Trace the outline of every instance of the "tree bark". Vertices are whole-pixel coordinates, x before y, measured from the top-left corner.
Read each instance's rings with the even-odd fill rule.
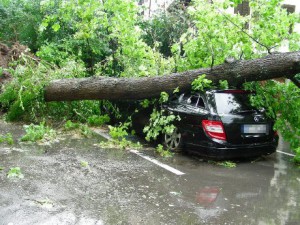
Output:
[[[166,75],[152,77],[130,78],[95,77],[71,79],[64,79],[52,81],[49,85],[45,87],[45,101],[52,101],[87,100],[105,99],[110,100],[134,100],[155,97],[159,96],[162,91],[170,93],[179,86],[180,91],[186,91],[190,90],[192,81],[202,74],[206,74],[206,78],[212,80],[214,84],[221,80],[227,80],[230,85],[236,86],[245,82],[265,80],[282,77],[291,78],[300,72],[300,51],[296,52],[282,53],[271,54],[263,58],[248,60],[235,61],[231,63],[225,63],[211,68],[204,68]]]

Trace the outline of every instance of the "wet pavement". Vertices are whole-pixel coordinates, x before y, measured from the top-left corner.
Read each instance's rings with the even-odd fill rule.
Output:
[[[291,161],[291,157],[279,153],[250,162],[238,162],[236,168],[227,168],[203,161],[198,158],[186,155],[177,155],[173,158],[167,159],[156,157],[159,161],[185,173],[180,176],[174,174],[133,153],[116,149],[103,149],[97,146],[101,138],[79,139],[68,136],[64,139],[50,145],[26,144],[17,142],[11,146],[4,143],[0,144],[0,171],[0,225],[32,225],[36,224],[61,225],[144,224],[259,224],[287,224],[292,225],[300,224],[300,170]],[[1,122],[0,135],[10,132],[16,140],[23,134],[22,127]],[[11,167],[21,167],[24,179],[7,178],[7,173]],[[288,151],[288,146],[281,141],[278,149],[282,151]],[[144,150],[145,155],[152,155],[151,151]]]

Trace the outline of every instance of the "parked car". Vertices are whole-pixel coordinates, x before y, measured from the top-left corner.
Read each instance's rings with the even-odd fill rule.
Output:
[[[185,93],[173,98],[163,106],[166,112],[172,114],[180,116],[181,120],[175,122],[176,128],[172,134],[164,134],[161,138],[162,143],[168,148],[175,151],[181,149],[195,153],[201,156],[218,159],[226,159],[251,157],[270,154],[276,151],[278,143],[278,135],[273,129],[274,121],[267,117],[263,111],[255,109],[250,103],[250,97],[253,93],[242,90],[211,90],[203,93]],[[135,130],[141,129],[149,123],[149,113],[143,112],[134,117],[133,124]]]

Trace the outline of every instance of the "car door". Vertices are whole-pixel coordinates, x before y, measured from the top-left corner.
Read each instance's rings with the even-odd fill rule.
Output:
[[[175,115],[180,117],[180,121],[176,121],[175,124],[181,133],[184,139],[184,143],[193,143],[203,139],[204,134],[201,123],[202,123],[202,120],[208,117],[209,113],[207,109],[207,104],[205,99],[203,95],[197,94],[182,94],[177,100],[168,105],[167,110],[171,113]]]
[[[202,120],[207,118],[209,114],[208,110],[207,109],[207,105],[205,102],[205,98],[201,95],[191,95],[191,96],[187,101],[186,108],[187,106],[187,112],[185,116],[185,121],[187,129],[187,133],[186,142],[191,144],[195,144],[201,142],[203,139],[204,133],[202,127]]]

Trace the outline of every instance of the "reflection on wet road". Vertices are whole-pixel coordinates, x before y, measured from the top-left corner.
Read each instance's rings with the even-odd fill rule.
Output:
[[[225,168],[212,163],[204,162],[192,156],[178,155],[170,159],[155,158],[158,160],[186,174],[178,176],[132,153],[114,149],[101,149],[94,144],[100,143],[100,139],[74,139],[70,137],[48,146],[44,146],[33,144],[16,144],[11,147],[4,144],[0,144],[0,166],[4,168],[0,172],[0,225],[67,224],[85,225],[116,224],[243,224],[299,224],[300,218],[300,170],[290,161],[291,157],[279,153],[250,162],[238,162],[236,168]],[[9,168],[20,166],[24,175],[24,179],[8,179],[6,175]],[[16,139],[21,133],[21,128],[5,124],[0,127],[1,134],[11,132]],[[279,150],[285,151],[287,146],[280,141]],[[144,155],[151,155],[150,151],[145,150]]]

